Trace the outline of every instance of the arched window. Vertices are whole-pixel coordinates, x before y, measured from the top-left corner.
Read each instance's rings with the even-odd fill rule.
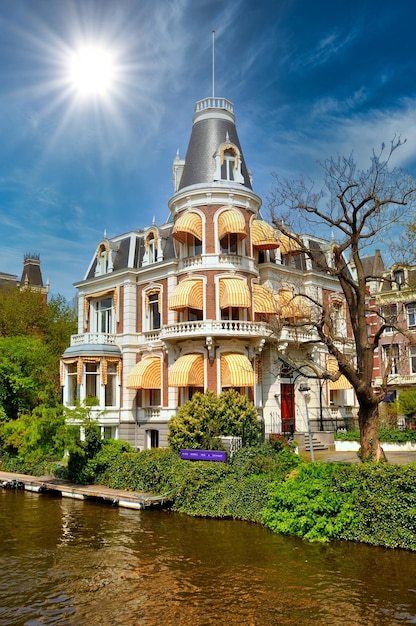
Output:
[[[158,262],[158,239],[157,232],[151,230],[147,235],[145,241],[145,253],[143,259],[143,265],[152,264]]]
[[[224,151],[221,168],[221,179],[224,180],[234,181],[234,172],[236,164],[235,153],[232,149],[228,149]]]
[[[244,183],[244,179],[241,170],[241,159],[240,152],[237,146],[229,142],[227,137],[227,141],[219,147],[215,155],[216,168],[214,175],[214,181],[220,180],[240,183]]]
[[[97,260],[95,274],[96,276],[106,274],[108,270],[108,255],[109,257],[108,247],[105,243],[101,243],[98,248],[97,253]]]

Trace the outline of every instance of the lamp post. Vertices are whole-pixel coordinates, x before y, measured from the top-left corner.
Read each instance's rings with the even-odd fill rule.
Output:
[[[302,394],[304,398],[306,416],[308,431],[308,436],[310,449],[311,461],[314,462],[314,453],[313,446],[312,435],[309,416],[308,405],[307,401],[308,399],[310,388],[307,384],[301,383],[299,386],[299,390]]]

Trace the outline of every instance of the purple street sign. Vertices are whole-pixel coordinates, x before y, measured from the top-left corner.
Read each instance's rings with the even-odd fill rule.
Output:
[[[186,450],[180,450],[180,458],[182,459],[200,461],[213,461],[226,462],[226,451],[200,450],[184,449]]]

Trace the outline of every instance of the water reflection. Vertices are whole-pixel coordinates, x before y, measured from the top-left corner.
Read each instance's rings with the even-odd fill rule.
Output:
[[[167,512],[130,511],[96,504],[33,494],[0,490],[0,523],[3,530],[0,551],[2,566],[0,576],[0,625],[76,624],[101,625],[207,625],[225,622],[230,625],[319,624],[375,624],[416,623],[416,554],[345,543],[325,545],[306,544],[292,538],[279,537],[255,525],[237,522],[196,519]]]

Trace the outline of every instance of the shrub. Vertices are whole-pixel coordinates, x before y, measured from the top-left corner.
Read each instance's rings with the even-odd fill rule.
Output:
[[[298,536],[310,541],[326,541],[340,536],[344,529],[352,525],[355,517],[352,505],[352,499],[348,494],[335,491],[333,487],[333,466],[329,464],[318,463],[300,465],[298,469],[284,482],[275,482],[270,487],[268,504],[263,513],[263,520],[266,526],[272,530],[279,533]]]
[[[220,449],[219,436],[233,436],[242,437],[243,445],[255,445],[258,441],[260,432],[256,410],[247,397],[240,394],[233,390],[223,391],[219,396],[215,396],[212,392],[196,393],[190,401],[181,406],[177,414],[169,421],[169,433],[168,438],[170,446],[177,451],[181,449]]]
[[[400,430],[387,427],[380,427],[378,430],[381,443],[400,442],[416,442],[416,430],[408,429],[404,430]],[[360,441],[360,434],[358,430],[352,430],[354,431],[342,432],[338,432],[335,437],[336,440],[353,441]]]
[[[339,535],[340,538],[393,548],[397,547],[416,550],[416,484],[414,479],[416,464],[402,465],[375,464],[351,465],[337,468],[334,477],[334,488],[340,493],[349,493],[351,497],[355,516],[355,522],[354,526],[343,528]]]

